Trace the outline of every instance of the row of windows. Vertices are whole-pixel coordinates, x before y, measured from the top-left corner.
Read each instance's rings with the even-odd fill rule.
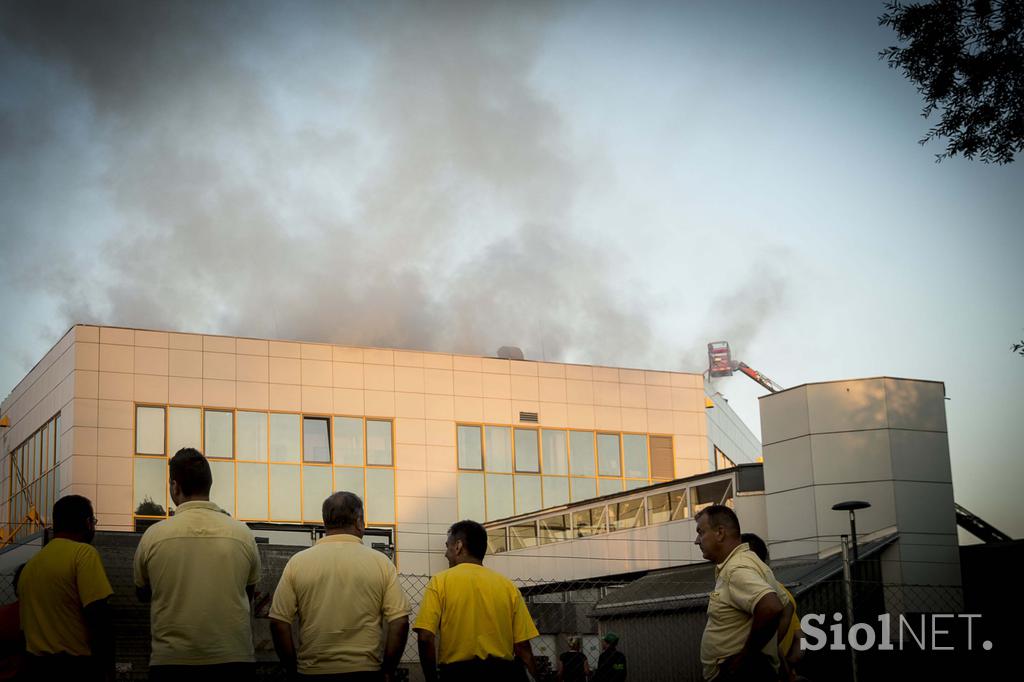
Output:
[[[339,416],[331,417],[245,411],[227,411],[195,408],[144,406],[136,406],[136,433],[135,450],[138,455],[171,456],[183,447],[196,447],[209,458],[288,463],[306,462],[350,466],[394,466],[392,421]]]
[[[733,507],[733,483],[731,478],[619,501],[611,501],[606,504],[488,529],[489,552],[496,553],[531,547],[622,530],[641,527],[689,518],[711,504],[725,504]]]
[[[641,434],[549,429],[535,429],[459,424],[458,429],[458,467],[463,470],[476,470],[497,473],[542,473],[546,475],[669,480],[674,474],[671,437]]]
[[[393,524],[395,520],[395,484],[394,469],[388,468],[344,467],[309,464],[275,464],[210,460],[213,477],[211,500],[234,517],[246,521],[257,521],[323,523],[321,510],[324,499],[335,491],[343,490],[356,493],[364,500],[366,522]],[[134,506],[136,516],[164,517],[170,503],[168,488],[168,464],[166,458],[136,457],[134,473]]]
[[[15,538],[20,538],[33,532],[37,529],[33,523],[26,523],[31,507],[35,506],[40,519],[45,523],[58,493],[58,470],[60,447],[61,418],[59,413],[10,452],[9,488],[7,492],[8,529],[16,533]]]

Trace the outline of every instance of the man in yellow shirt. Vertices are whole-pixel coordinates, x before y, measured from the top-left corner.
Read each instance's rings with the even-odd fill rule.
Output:
[[[777,591],[777,581],[769,568],[741,540],[739,522],[734,511],[724,505],[710,505],[696,514],[697,536],[695,543],[701,548],[704,558],[715,563],[716,584],[709,596],[708,618],[701,642],[701,657],[704,679],[719,682],[742,680],[749,682],[777,682],[779,665],[776,633],[788,599]]]
[[[151,624],[152,646],[149,675],[150,682],[189,680],[195,682],[252,679],[255,673],[251,620],[251,597],[260,575],[260,558],[252,532],[244,523],[233,520],[208,498],[212,483],[212,473],[206,458],[194,448],[182,448],[169,462],[170,493],[177,510],[175,515],[148,528],[139,542],[134,561],[134,578],[140,600],[151,601]]]
[[[795,599],[792,594],[780,581],[777,585],[777,591],[780,595],[784,593],[789,602],[786,606],[777,631],[778,648],[780,660],[780,679],[789,681],[796,678],[794,666],[803,657],[798,643],[801,635],[799,617],[797,612]],[[766,566],[769,561],[769,552],[766,544],[761,537],[753,533],[742,533],[741,538]]]
[[[91,680],[112,679],[114,668],[113,632],[107,599],[113,592],[98,553],[90,544],[94,538],[96,521],[90,500],[82,496],[68,495],[58,500],[53,507],[53,538],[24,566],[17,588],[20,605],[20,616],[28,653],[28,679],[76,679]]]
[[[408,637],[410,605],[399,585],[395,565],[381,553],[364,545],[361,540],[365,530],[362,500],[352,492],[335,492],[321,506],[326,535],[312,547],[295,554],[287,563],[274,593],[270,614],[271,632],[276,650],[287,671],[305,678],[371,682],[390,680],[399,662]],[[292,622],[297,619],[301,622],[300,643],[297,655],[292,633]],[[381,629],[386,630],[383,658],[381,654]]]
[[[482,565],[487,545],[487,531],[477,522],[465,520],[452,525],[448,532],[445,555],[451,568],[431,577],[413,627],[417,632],[420,661],[426,682],[436,682],[440,663],[440,682],[522,682],[525,676],[517,658],[537,677],[530,640],[539,635],[520,592],[510,580]],[[435,651],[436,639],[440,639],[440,651]]]

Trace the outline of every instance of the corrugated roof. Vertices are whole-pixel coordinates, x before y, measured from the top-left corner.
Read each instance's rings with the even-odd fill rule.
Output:
[[[705,607],[709,593],[715,582],[714,564],[708,562],[654,572],[633,582],[611,591],[595,605],[593,614],[597,619],[631,613],[672,610],[690,610]],[[825,558],[817,559],[773,562],[772,568],[775,575],[796,597],[820,582],[842,573],[842,558],[836,554]],[[897,534],[860,545],[859,554],[862,559],[873,555],[896,540]]]

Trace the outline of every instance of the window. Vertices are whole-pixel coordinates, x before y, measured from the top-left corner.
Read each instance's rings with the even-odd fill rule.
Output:
[[[569,501],[569,479],[565,477],[551,477],[545,476],[543,479],[543,498],[545,507],[550,507],[567,504]]]
[[[483,462],[481,440],[481,427],[475,426],[459,425],[457,430],[458,446],[458,465],[460,469],[483,470]]]
[[[263,520],[268,519],[268,471],[267,464],[238,463],[236,472],[238,493],[236,502],[237,514],[238,519]]]
[[[460,518],[477,520],[485,518],[485,502],[483,473],[461,472],[458,475],[458,502]]]
[[[537,527],[535,521],[526,523],[509,526],[509,548],[512,550],[536,546],[538,541],[537,532]]]
[[[595,479],[585,478],[572,478],[570,487],[571,501],[578,501],[592,498],[597,496],[596,482]]]
[[[508,546],[506,530],[503,526],[502,528],[488,529],[488,553],[493,555],[507,551]]]
[[[515,513],[520,514],[538,510],[542,508],[541,477],[533,475],[520,475],[514,477],[515,495]]]
[[[270,413],[270,462],[292,462],[296,463],[300,461],[300,416],[295,414]]]
[[[562,431],[544,429],[542,433],[542,448],[543,464],[542,469],[544,474],[553,475],[565,475],[569,474],[566,438],[566,432]]]
[[[367,419],[366,424],[366,438],[367,446],[366,461],[367,465],[384,466],[393,466],[392,421],[372,420]]]
[[[575,476],[595,476],[594,432],[571,431],[569,436],[570,456],[570,473]]]
[[[686,489],[670,492],[671,512],[671,520],[675,521],[689,517],[688,492]]]
[[[733,495],[731,478],[726,480],[714,481],[700,485],[693,488],[693,505],[692,513],[696,514],[704,508],[713,504],[723,504],[728,506],[732,506],[732,499]]]
[[[573,512],[573,524],[576,537],[586,537],[591,536],[605,532],[605,507],[598,507],[590,509]]]
[[[334,467],[335,481],[333,491],[344,491],[353,493],[360,497],[361,500],[365,499],[364,482],[364,468]]]
[[[162,517],[166,515],[168,482],[168,464],[166,459],[146,458],[141,457],[134,460],[134,514],[142,516],[153,516]]]
[[[652,436],[649,437],[650,452],[651,474],[651,478],[662,480],[669,480],[674,478],[674,464],[672,440],[672,436]]]
[[[598,459],[598,473],[602,476],[613,476],[617,477],[622,475],[620,458],[619,434],[607,434],[601,433],[597,435]]]
[[[715,445],[714,450],[716,458],[716,470],[726,469],[731,468],[736,466],[734,462],[728,457]]]
[[[539,520],[540,531],[539,540],[540,544],[546,544],[566,540],[570,538],[570,518],[568,514],[545,518]]]
[[[290,465],[272,464],[270,468],[270,519],[277,521],[301,521],[300,472],[300,467]]]
[[[235,515],[235,468],[233,463],[221,461],[211,461],[210,464],[213,481],[209,500],[231,515]]]
[[[513,479],[511,475],[501,474],[486,474],[486,500],[487,520],[509,517],[514,515]]]
[[[657,524],[666,522],[670,520],[672,508],[670,505],[669,493],[661,493],[647,496],[647,506],[651,524]]]
[[[625,473],[625,477],[647,479],[649,475],[648,468],[648,454],[646,436],[634,434],[623,434],[623,457]]]
[[[536,430],[514,428],[515,452],[515,471],[520,472],[539,473],[538,448],[538,435]]]
[[[268,449],[268,419],[266,413],[238,411],[237,416],[237,458],[243,460],[266,461]]]
[[[366,517],[368,522],[385,523],[395,523],[395,493],[394,470],[390,469],[378,469],[368,468],[366,472],[366,497],[364,501],[366,508]]]
[[[234,458],[233,414],[229,412],[207,410],[204,414],[204,455],[209,458]]]
[[[646,520],[644,514],[644,498],[638,498],[636,499],[623,501],[613,505],[609,505],[609,524],[611,530],[621,530],[646,526]]]
[[[136,443],[135,450],[137,454],[164,455],[165,425],[165,415],[163,407],[152,407],[136,406]]]
[[[623,484],[621,479],[611,479],[603,478],[598,480],[598,494],[601,496],[621,492],[623,489]]]
[[[303,417],[303,461],[317,463],[331,463],[329,426],[328,418],[310,417]]]
[[[308,523],[322,523],[322,508],[324,500],[332,494],[332,484],[331,469],[328,467],[302,466],[302,516],[304,521]]]
[[[173,457],[181,448],[194,448],[200,451],[203,447],[202,438],[201,410],[197,408],[180,408],[170,407],[168,411],[168,442],[167,455]]]
[[[350,417],[334,417],[335,441],[335,464],[350,466],[363,466],[364,462],[363,447],[363,419]]]
[[[505,473],[511,473],[513,469],[511,439],[511,428],[505,427],[486,426],[485,433],[486,468],[488,472]]]

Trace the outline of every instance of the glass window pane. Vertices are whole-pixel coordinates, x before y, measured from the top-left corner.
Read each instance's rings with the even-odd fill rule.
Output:
[[[134,458],[134,513],[138,515],[151,516],[166,516],[168,463],[166,459]]]
[[[544,507],[552,507],[569,503],[569,479],[565,477],[549,477],[545,476],[543,479],[543,499]]]
[[[233,458],[233,416],[231,412],[215,411],[205,411],[204,416],[205,422],[204,441],[204,454],[209,458]]]
[[[512,462],[511,429],[507,427],[497,427],[487,426],[485,430],[486,446],[486,467],[489,472],[511,473],[513,469]]]
[[[300,467],[292,465],[271,465],[270,472],[270,516],[271,520],[290,521],[296,521],[301,520],[300,503]]]
[[[538,438],[536,430],[526,429],[514,429],[515,451],[515,470],[519,472],[539,473],[538,448]]]
[[[233,462],[224,462],[212,461],[210,465],[213,479],[213,483],[210,494],[210,500],[225,511],[234,516],[235,512],[234,504],[235,494],[235,470]]]
[[[393,466],[392,429],[392,421],[366,420],[366,436],[367,442],[366,463],[370,465]]]
[[[693,510],[694,514],[706,507],[715,504],[730,504],[732,499],[731,478],[726,480],[714,481],[697,486],[693,488]]]
[[[458,477],[458,492],[459,518],[481,521],[485,518],[485,512],[484,481],[482,473],[459,472]]]
[[[598,491],[600,496],[623,491],[623,485],[621,479],[599,479],[598,485],[599,485]]]
[[[611,531],[641,527],[645,525],[643,502],[643,498],[639,498],[621,502],[615,505],[609,505],[609,512],[614,512],[609,514],[609,523]]]
[[[237,517],[241,519],[264,520],[268,519],[268,489],[267,464],[258,464],[238,463],[237,468]]]
[[[542,435],[543,474],[568,475],[568,461],[566,439],[566,431],[550,430],[544,429]]]
[[[597,496],[596,483],[595,479],[579,478],[571,478],[571,500],[574,501],[589,499]]]
[[[514,515],[513,482],[511,475],[499,474],[486,474],[486,504],[487,520],[509,517]]]
[[[668,493],[660,493],[655,495],[651,495],[647,497],[648,512],[650,516],[650,521],[652,524],[670,521],[672,508],[670,505],[670,497]]]
[[[604,521],[604,507],[598,507],[596,508],[578,511],[572,514],[575,537],[587,537],[605,532]]]
[[[363,451],[363,422],[362,418],[342,417],[334,417],[335,437],[335,464],[340,464],[354,466],[363,466],[364,462]]]
[[[292,414],[271,413],[270,418],[270,460],[274,462],[300,462],[300,415]]]
[[[329,428],[328,418],[312,418],[308,417],[303,419],[303,458],[305,462],[331,463]]]
[[[597,434],[598,458],[598,463],[599,475],[604,476],[621,476],[621,470],[619,446],[619,436],[615,434]]]
[[[304,466],[302,467],[303,485],[302,495],[303,499],[303,520],[312,523],[322,523],[322,508],[324,501],[332,492],[331,467]]]
[[[646,436],[634,434],[623,434],[623,455],[625,476],[631,478],[649,478]]]
[[[514,525],[509,527],[509,547],[511,550],[537,546],[537,528],[534,522],[525,523]]]
[[[366,469],[366,496],[364,501],[366,510],[366,522],[395,523],[395,508],[394,469]]]
[[[503,526],[502,528],[488,529],[488,548],[487,552],[491,555],[507,551],[508,546],[507,541],[506,529]]]
[[[245,412],[239,411],[237,415],[237,459],[267,461],[267,443],[268,437],[267,414],[259,412]]]
[[[168,442],[167,455],[172,458],[181,448],[193,448],[200,450],[203,446],[201,434],[201,410],[196,408],[173,408],[168,408]]]
[[[570,464],[571,474],[577,476],[595,476],[594,440],[594,432],[572,431],[570,435]]]
[[[458,438],[458,465],[460,469],[482,469],[481,432],[479,426],[475,426],[459,425],[457,430]]]
[[[335,478],[334,487],[332,492],[342,491],[351,492],[359,496],[361,500],[365,499],[364,482],[364,470],[361,468],[335,467]]]
[[[633,480],[627,479],[625,482],[625,489],[630,490],[640,488],[649,485],[649,481],[645,479],[639,480]]]
[[[55,420],[51,420],[48,425],[47,450],[46,462],[47,464],[47,470],[52,469],[56,462],[55,452],[56,434],[56,424]]]
[[[541,477],[537,476],[523,475],[514,476],[515,494],[515,513],[520,514],[535,511],[542,508],[541,485]]]
[[[539,520],[540,533],[539,544],[546,544],[566,540],[570,538],[569,514],[545,518]]]
[[[688,491],[685,489],[678,491],[674,491],[670,493],[671,521],[689,518]]]

